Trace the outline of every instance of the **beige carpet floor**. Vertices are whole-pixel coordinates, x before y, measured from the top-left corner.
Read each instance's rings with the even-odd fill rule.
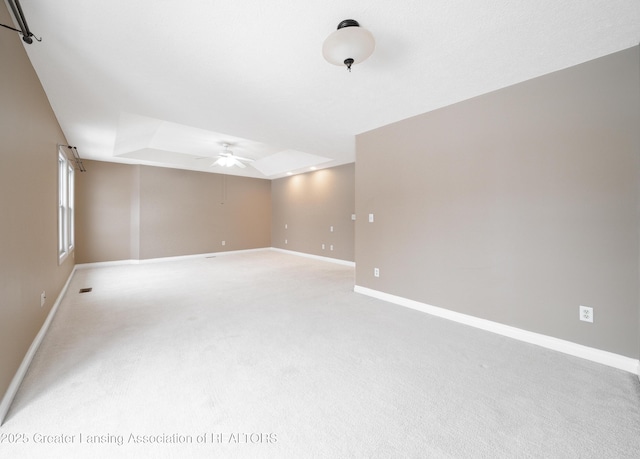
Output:
[[[342,458],[477,457],[640,458],[640,386],[637,376],[353,293],[354,268],[272,251],[259,251],[169,262],[78,270],[0,431],[0,456],[10,458],[140,457]],[[85,286],[94,289],[89,293],[78,293]]]

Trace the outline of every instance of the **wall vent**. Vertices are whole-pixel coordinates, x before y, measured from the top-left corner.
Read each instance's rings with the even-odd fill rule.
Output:
[[[79,291],[79,293],[88,293],[92,291],[92,288],[81,288]]]

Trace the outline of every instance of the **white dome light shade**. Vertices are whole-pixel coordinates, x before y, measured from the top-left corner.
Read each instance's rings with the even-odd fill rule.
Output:
[[[351,65],[364,61],[372,54],[375,48],[375,41],[373,35],[368,30],[361,28],[356,20],[345,20],[338,25],[338,29],[328,36],[323,45],[323,57],[330,63],[336,65],[346,65],[350,71]]]

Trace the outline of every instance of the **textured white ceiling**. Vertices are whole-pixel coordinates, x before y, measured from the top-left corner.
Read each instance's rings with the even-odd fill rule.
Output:
[[[220,153],[222,143],[237,144],[237,154],[259,160],[286,150],[331,159],[317,167],[328,167],[354,161],[356,134],[636,45],[640,42],[640,0],[474,0],[402,0],[310,0],[306,1],[138,0],[83,1],[71,0],[21,0],[30,29],[44,41],[25,46],[69,143],[76,146],[84,158],[159,165],[271,178],[282,176],[284,172],[267,176],[255,168],[215,170],[207,167],[212,161],[196,159]],[[322,43],[342,19],[356,19],[376,37],[376,50],[367,61],[354,66],[351,73],[322,59]]]

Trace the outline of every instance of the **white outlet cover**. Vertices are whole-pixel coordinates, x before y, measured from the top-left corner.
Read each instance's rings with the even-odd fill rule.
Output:
[[[374,222],[374,214],[372,213],[370,213],[368,219],[370,223]]]
[[[593,308],[581,305],[579,309],[580,316],[579,317],[581,321],[583,321],[593,323],[594,316],[593,312]]]
[[[380,268],[374,268],[374,277],[378,277],[380,276],[379,269]]]
[[[333,251],[333,245],[330,245],[330,251]]]
[[[355,221],[356,219],[356,214],[352,214],[351,216],[351,220]]]
[[[334,231],[334,227],[332,226],[330,226],[330,232],[333,232]]]

